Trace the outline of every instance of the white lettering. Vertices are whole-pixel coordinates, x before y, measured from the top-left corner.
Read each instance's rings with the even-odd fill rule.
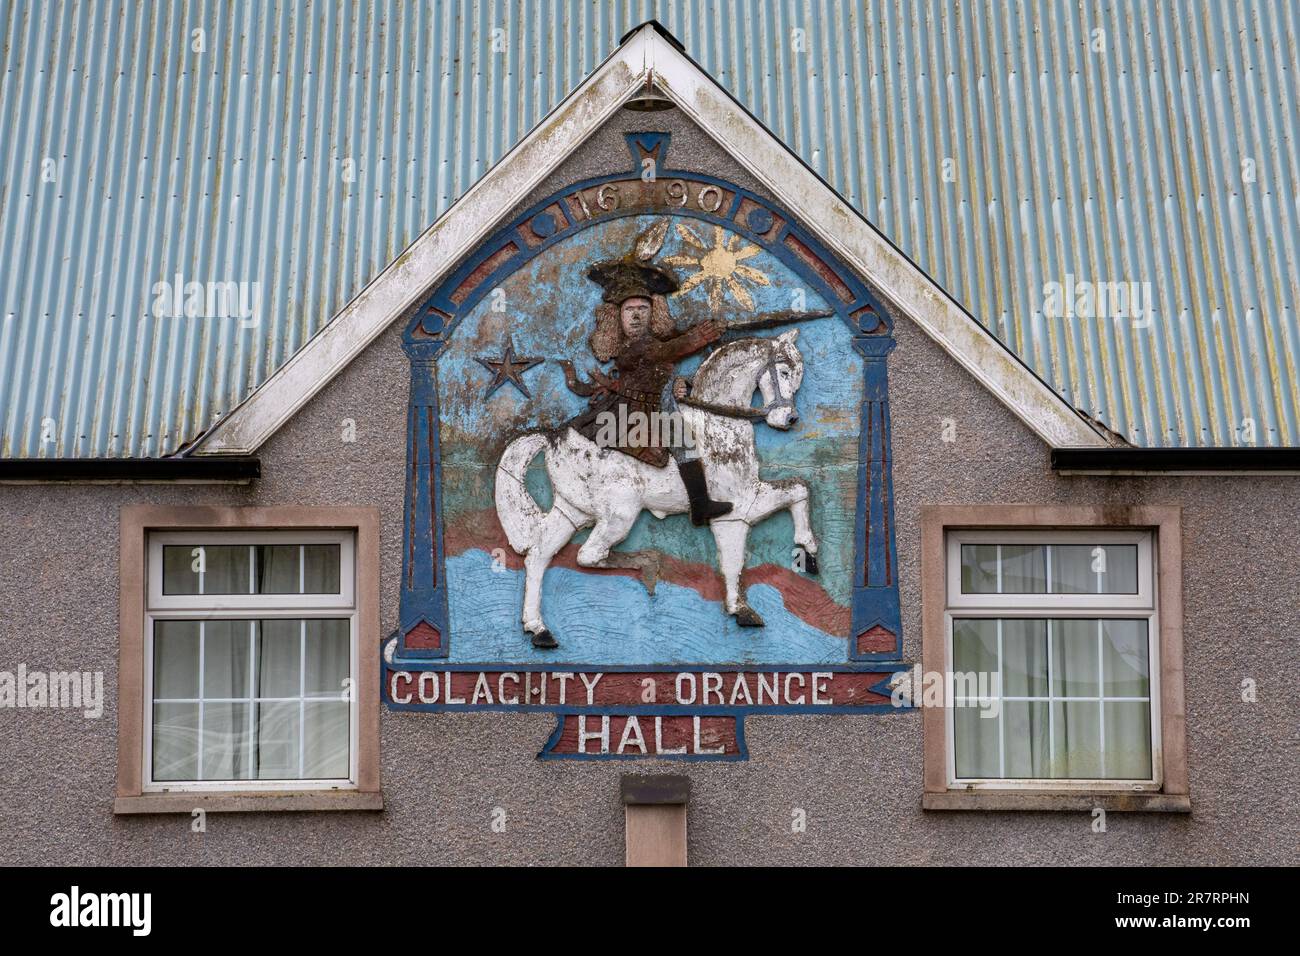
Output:
[[[453,697],[452,680],[453,673],[450,670],[444,673],[444,682],[443,699],[445,704],[450,705],[467,703],[464,698],[457,698]]]
[[[567,683],[574,678],[574,674],[570,672],[555,672],[551,676],[560,683],[560,687],[558,704],[566,704]]]
[[[587,732],[586,727],[586,715],[578,715],[578,752],[582,754],[587,753],[586,745],[589,740],[600,740],[600,753],[606,755],[609,751],[609,735],[610,719],[608,715],[601,715],[601,729],[597,732]]]
[[[798,698],[793,698],[791,690],[791,682],[797,679],[801,689],[805,686],[806,681],[802,674],[794,673],[786,674],[784,689],[785,698],[787,704],[803,704],[805,701],[805,696],[802,692]]]
[[[696,676],[692,673],[686,672],[677,674],[676,681],[676,696],[678,704],[691,704],[695,702],[697,691]],[[690,695],[688,699],[683,692],[683,685],[689,680],[690,690]]]
[[[69,893],[54,894],[51,898],[50,925],[56,927],[130,927],[136,937],[148,936],[151,931],[151,893],[92,893],[81,895],[78,886],[73,885]]]
[[[403,704],[409,704],[413,696],[408,692],[403,699],[399,694],[398,687],[399,679],[409,681],[411,680],[411,675],[406,672],[394,672],[390,679],[390,698],[394,703]]]
[[[623,754],[630,742],[634,742],[641,754],[647,753],[646,743],[636,716],[628,716],[617,750],[617,754]],[[631,741],[631,735],[635,730],[635,741]]]
[[[519,674],[514,672],[504,672],[498,676],[498,700],[501,704],[512,705],[517,705],[519,701],[517,690],[520,679]],[[507,679],[513,680],[517,691],[511,697],[507,698],[504,684]]]
[[[588,681],[588,676],[582,672],[579,676],[586,688],[587,694],[587,705],[594,705],[594,691],[597,684],[604,674],[600,673],[596,673],[592,679]]]
[[[754,702],[747,685],[746,675],[742,673],[736,673],[735,678],[729,702],[732,706],[738,704],[738,696],[743,692],[744,703],[752,706]]]
[[[439,685],[436,672],[426,672],[420,674],[417,684],[417,695],[421,703],[429,704],[436,703],[439,697]]]
[[[812,677],[813,686],[812,689],[812,703],[815,705],[828,705],[832,704],[832,699],[824,696],[827,692],[827,683],[834,675],[828,672],[813,672]]]
[[[708,706],[709,702],[710,694],[716,695],[719,706],[723,703],[723,699],[721,691],[722,677],[720,673],[711,672],[707,672],[702,675],[702,683],[703,687],[702,702],[703,706]]]

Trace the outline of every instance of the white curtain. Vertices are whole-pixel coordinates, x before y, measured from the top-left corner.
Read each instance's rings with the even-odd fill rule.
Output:
[[[158,621],[155,626],[153,764],[155,780],[340,779],[350,776],[349,704],[344,683],[351,674],[350,622],[346,619],[267,619],[212,621]]]
[[[1033,700],[1001,700],[999,717],[981,716],[990,709],[954,701],[954,764],[958,778],[1149,779],[1151,772],[1150,699],[1126,700],[1114,698],[1150,698],[1147,620],[1050,619],[959,619],[954,621],[953,658],[955,672],[999,674],[1001,696]]]

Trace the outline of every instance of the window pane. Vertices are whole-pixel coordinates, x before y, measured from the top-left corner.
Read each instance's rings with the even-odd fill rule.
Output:
[[[251,775],[248,748],[248,703],[205,703],[203,711],[203,737],[202,780],[226,780],[249,779]]]
[[[1056,696],[1077,697],[1081,696],[1094,697],[1099,695],[1098,660],[1098,622],[1094,619],[1058,619],[1051,621],[1053,669],[1052,693]]]
[[[1094,559],[1100,565],[1100,557],[1095,559],[1093,554],[1094,548],[1089,545],[1052,545],[1051,549],[1052,567],[1050,590],[1054,593],[1071,594],[1085,594],[1098,593],[1098,574],[1094,567]]]
[[[220,620],[203,622],[203,711],[197,701],[154,704],[154,781],[327,778],[346,779],[350,776],[350,706],[344,682],[351,674],[351,627],[349,619],[316,619]],[[199,694],[200,621],[158,621],[155,626],[155,695],[167,693],[194,699]],[[256,628],[253,680],[249,677],[249,652],[252,626]],[[228,699],[248,696],[253,691],[259,696],[290,699],[255,702]],[[252,748],[249,739],[250,707],[256,719]],[[303,630],[306,634],[306,687],[303,683]]]
[[[300,703],[296,702],[258,703],[257,747],[258,777],[262,779],[291,779],[299,777]]]
[[[302,648],[301,643],[302,621],[294,619],[286,620],[259,620],[258,697],[269,698],[298,697],[301,693],[300,673]]]
[[[204,622],[204,686],[203,697],[208,698],[249,697],[249,621],[217,621]]]
[[[1040,545],[1002,545],[1002,594],[1046,593],[1046,566],[1045,547]]]
[[[198,680],[199,674],[199,623],[195,621],[156,621],[154,635],[154,658],[153,691],[155,699],[193,699],[199,696]]]
[[[1148,627],[1147,620],[1105,620],[1103,624],[1102,654],[1104,685],[1104,695],[1108,697],[1149,697]]]
[[[300,594],[300,547],[296,545],[269,545],[256,547],[257,563],[257,594]]]
[[[350,775],[350,719],[352,707],[345,682],[352,674],[351,622],[349,618],[297,619],[156,621],[154,634],[153,781],[179,781],[269,779],[347,779]],[[168,694],[181,701],[158,700]]]
[[[1097,779],[1102,776],[1100,719],[1099,702],[1061,702],[1053,702],[1055,764],[1050,775],[1054,777]]]
[[[335,543],[326,545],[305,545],[304,592],[310,594],[341,594],[341,547]]]
[[[958,778],[994,778],[999,776],[999,736],[1000,720],[996,718],[981,717],[982,709],[975,706],[957,706],[953,708],[954,726],[954,755],[955,773]]]
[[[1004,729],[1005,776],[1011,778],[1050,777],[1049,724],[1047,702],[1030,702],[1004,701],[1002,722]]]
[[[203,593],[209,595],[250,594],[249,549],[246,545],[207,545],[201,547],[204,568],[203,579]]]
[[[1100,562],[1103,593],[1124,594],[1138,594],[1138,545],[1107,545],[1101,548]]]
[[[187,595],[199,593],[199,574],[194,568],[198,556],[191,553],[197,549],[189,546],[163,546],[163,584],[162,593],[168,595],[174,594]]]
[[[345,692],[344,680],[350,676],[350,622],[346,618],[306,621],[306,670],[305,693],[306,697],[341,697]]]
[[[162,590],[164,595],[231,594],[341,594],[341,546],[337,544],[314,544],[212,545],[164,545]],[[250,553],[255,561],[255,592],[250,592],[249,569]],[[202,577],[196,568],[203,568]]]
[[[961,545],[961,593],[997,593],[997,545]]]
[[[1003,694],[1009,696],[1047,697],[1046,621],[1041,619],[1003,619],[1002,623],[1002,666],[1001,685]]]
[[[1024,544],[963,544],[960,548],[961,593],[1041,594],[1046,593],[1079,594],[1136,594],[1138,589],[1138,548],[1136,544],[1058,544],[1046,545]],[[1000,552],[1001,585],[997,582]],[[1049,583],[1048,566],[1049,556],[1051,567]]]
[[[305,705],[304,752],[303,778],[348,778],[350,774],[349,737],[349,705],[345,702],[310,702]]]
[[[1151,743],[1150,704],[1143,702],[1105,702],[1106,777],[1114,779],[1147,779],[1151,778]]]
[[[197,780],[198,762],[199,708],[197,703],[176,704],[161,703],[154,705],[154,718],[152,732],[152,778],[157,781]]]
[[[997,621],[988,619],[958,619],[953,621],[953,668],[955,672],[966,674],[998,674],[997,645]]]
[[[1137,545],[1052,545],[1052,592],[1070,594],[1093,593],[1137,593],[1137,579],[1136,575]]]

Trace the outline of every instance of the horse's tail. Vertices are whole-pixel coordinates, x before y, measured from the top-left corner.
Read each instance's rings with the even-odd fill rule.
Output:
[[[537,536],[545,515],[526,487],[525,478],[528,467],[533,459],[547,444],[548,438],[542,433],[530,433],[512,441],[505,450],[499,463],[495,483],[495,503],[498,517],[512,548],[520,554],[526,554],[537,542]]]

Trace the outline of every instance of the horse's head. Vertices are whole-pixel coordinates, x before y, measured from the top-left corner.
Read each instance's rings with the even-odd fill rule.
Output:
[[[795,328],[775,338],[749,338],[730,342],[707,357],[701,364],[694,378],[692,397],[708,403],[750,411],[754,391],[758,388],[763,398],[762,415],[768,426],[786,431],[800,420],[793,401],[803,379],[803,358],[795,343],[799,332]]]
[[[766,365],[758,377],[756,384],[762,395],[766,423],[776,429],[787,430],[797,424],[799,416],[795,406],[794,398],[802,382],[803,372],[802,356],[795,343],[799,333],[799,329],[792,329],[770,341],[770,351]]]

